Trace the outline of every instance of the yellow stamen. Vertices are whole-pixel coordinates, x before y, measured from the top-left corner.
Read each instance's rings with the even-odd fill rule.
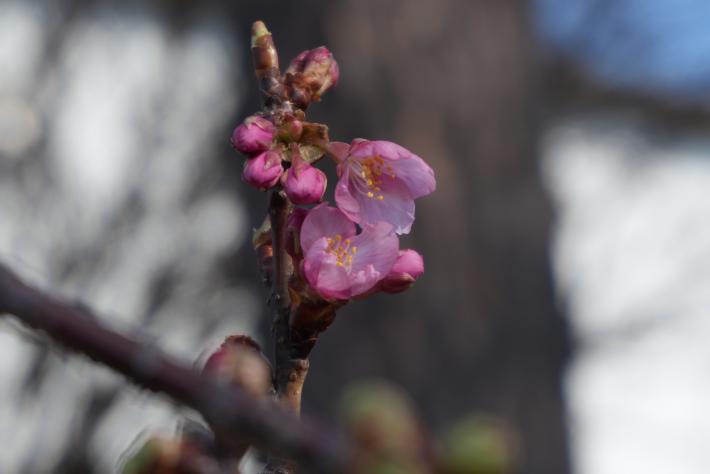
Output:
[[[362,158],[359,162],[360,170],[359,174],[364,180],[367,190],[366,194],[368,198],[376,198],[379,200],[384,200],[384,196],[381,194],[383,182],[381,176],[386,175],[392,179],[396,179],[396,175],[391,165],[386,163],[384,159],[379,155]]]
[[[357,247],[350,245],[352,241],[350,238],[343,239],[343,235],[336,234],[332,237],[327,237],[328,246],[326,250],[328,253],[336,257],[336,266],[341,267],[348,267],[352,266],[353,258],[357,251]]]

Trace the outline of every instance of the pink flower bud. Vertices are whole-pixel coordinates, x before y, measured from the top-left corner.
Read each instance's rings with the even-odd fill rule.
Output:
[[[292,98],[297,104],[306,105],[311,101],[317,101],[330,88],[336,85],[339,79],[339,67],[332,54],[326,47],[323,46],[300,53],[290,64],[285,74],[290,77],[288,81],[291,85]],[[306,97],[302,97],[305,92]]]
[[[408,249],[398,251],[400,252],[392,268],[388,274],[379,284],[379,289],[384,292],[389,293],[399,293],[409,288],[424,272],[424,264],[422,256],[414,250]]]
[[[329,88],[337,85],[339,78],[339,67],[332,54],[326,47],[322,46],[310,51],[304,59],[303,68],[303,73],[307,80],[315,82],[317,81],[321,83],[321,87],[318,90],[317,95],[320,96]]]
[[[234,130],[231,140],[234,147],[239,151],[248,155],[253,155],[264,151],[270,148],[276,131],[274,125],[268,120],[260,116],[250,116],[240,125]]]
[[[284,176],[283,183],[284,189],[288,197],[293,203],[303,205],[316,203],[321,201],[326,188],[327,180],[326,176],[322,171],[303,160],[298,153],[295,152],[291,167]]]
[[[294,75],[297,73],[303,72],[305,65],[305,59],[309,54],[311,50],[305,50],[300,53],[292,60],[287,69],[285,74],[290,74]]]
[[[279,152],[269,150],[247,160],[244,166],[243,175],[243,180],[249,184],[261,190],[266,190],[271,188],[277,184],[283,172],[281,164],[281,156]]]

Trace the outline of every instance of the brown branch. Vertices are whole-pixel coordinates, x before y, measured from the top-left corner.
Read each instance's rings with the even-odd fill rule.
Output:
[[[300,413],[300,389],[292,386],[293,379],[303,379],[307,370],[307,364],[294,364],[291,359],[290,349],[290,299],[288,287],[288,282],[292,272],[290,259],[285,250],[285,226],[290,204],[287,198],[280,191],[273,191],[270,198],[269,213],[271,223],[273,254],[273,279],[270,298],[274,314],[272,325],[272,330],[275,346],[275,383],[277,394],[285,407],[296,414]]]
[[[293,316],[289,285],[289,281],[293,273],[293,262],[286,250],[286,222],[293,205],[278,187],[271,192],[268,212],[271,231],[271,246],[267,249],[265,245],[257,248],[260,266],[268,268],[264,281],[270,292],[269,301],[273,311],[272,332],[274,343],[274,386],[280,404],[293,415],[300,415],[303,386],[309,369],[308,355],[318,336],[334,319],[334,310],[320,314],[318,320],[308,319],[313,311],[305,315],[297,308]],[[273,117],[280,117],[293,113],[293,105],[286,96],[283,79],[279,67],[278,53],[271,34],[261,20],[252,24],[252,50],[255,72],[266,109]],[[271,457],[263,473],[294,474],[298,465],[293,457]],[[320,126],[315,130],[321,134],[316,137],[321,142],[327,139],[327,127]],[[298,324],[293,328],[294,318]]]
[[[305,358],[292,358],[290,318],[291,314],[291,305],[288,284],[292,271],[290,258],[286,252],[285,245],[285,229],[286,221],[291,205],[282,191],[274,190],[271,195],[269,207],[269,215],[271,224],[273,255],[273,271],[270,300],[274,315],[272,323],[272,331],[274,342],[274,366],[275,372],[274,383],[279,401],[287,410],[296,415],[300,415],[302,389],[309,366],[309,361]],[[270,460],[264,472],[281,473],[294,473],[297,465],[293,459],[277,457]]]
[[[291,260],[286,251],[285,240],[286,221],[292,205],[283,193],[276,188],[271,194],[268,211],[271,225],[273,255],[272,277],[270,281],[270,304],[273,310],[272,332],[274,343],[274,384],[280,404],[293,415],[300,416],[302,390],[310,363],[307,358],[294,358],[291,337],[291,304],[288,283],[293,270]],[[255,72],[264,101],[265,107],[284,112],[291,109],[291,104],[284,96],[283,82],[279,68],[278,54],[271,34],[262,21],[256,21],[252,26],[252,50]],[[268,473],[293,474],[296,470],[297,464],[294,457],[288,456],[271,457],[263,472]]]
[[[275,404],[255,400],[237,388],[223,386],[210,376],[199,373],[163,354],[152,344],[146,344],[127,337],[102,325],[87,309],[63,301],[25,284],[10,270],[0,263],[0,314],[11,313],[27,325],[46,332],[57,342],[119,372],[138,385],[156,392],[164,393],[176,401],[199,412],[216,429],[237,441],[247,440],[265,451],[295,458],[319,472],[346,472],[351,453],[342,438],[310,421],[298,419]]]

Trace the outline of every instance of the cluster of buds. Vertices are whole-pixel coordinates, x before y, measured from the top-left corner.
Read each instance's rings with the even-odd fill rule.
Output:
[[[320,146],[327,140],[327,130],[321,125],[301,121],[302,111],[290,112],[282,112],[276,114],[251,116],[235,129],[232,138],[233,147],[249,157],[244,165],[243,176],[244,181],[260,190],[267,190],[281,185],[291,201],[296,204],[303,205],[313,204],[321,201],[327,185],[326,174],[312,164],[323,156]]]
[[[260,190],[281,189],[292,204],[287,227],[287,250],[291,260],[290,293],[296,315],[299,303],[326,314],[350,300],[378,292],[397,293],[409,288],[424,272],[423,257],[414,250],[400,249],[398,236],[410,232],[415,215],[415,199],[435,191],[434,171],[418,156],[393,142],[356,139],[349,143],[330,141],[326,125],[306,121],[305,109],[339,81],[339,68],[331,52],[322,46],[299,54],[291,63],[284,74],[280,74],[271,36],[263,25],[255,25],[252,41],[257,73],[268,104],[263,112],[248,118],[233,131],[232,145],[247,156],[243,176],[244,181]],[[333,159],[338,177],[334,195],[336,207],[322,203],[327,186],[326,174],[316,166],[325,155]],[[258,231],[254,241],[258,254],[270,258],[272,252],[268,225]],[[268,265],[262,265],[268,281]]]

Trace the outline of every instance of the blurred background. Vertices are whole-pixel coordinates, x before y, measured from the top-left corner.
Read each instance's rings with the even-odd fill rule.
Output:
[[[249,53],[249,27],[254,19],[263,19],[274,34],[283,66],[300,51],[325,43],[341,65],[341,84],[309,109],[311,119],[329,124],[332,139],[347,141],[356,137],[394,140],[425,158],[437,172],[438,191],[417,203],[417,223],[403,244],[424,254],[428,270],[413,290],[398,296],[380,296],[346,306],[314,351],[304,397],[306,413],[334,421],[340,392],[352,380],[379,377],[394,381],[410,394],[434,434],[469,413],[490,413],[505,421],[520,442],[520,473],[706,473],[710,468],[710,313],[710,4],[702,0],[399,0],[203,1],[0,0],[0,258],[31,282],[92,306],[111,326],[130,332],[140,327],[159,346],[195,365],[228,334],[246,332],[267,343],[268,324],[249,235],[264,217],[265,196],[240,182],[242,160],[228,144],[232,128],[260,106]],[[47,344],[47,339],[3,318],[0,329],[0,472],[114,472],[127,448],[143,433],[172,433],[181,411],[163,398],[136,390],[108,371]]]

